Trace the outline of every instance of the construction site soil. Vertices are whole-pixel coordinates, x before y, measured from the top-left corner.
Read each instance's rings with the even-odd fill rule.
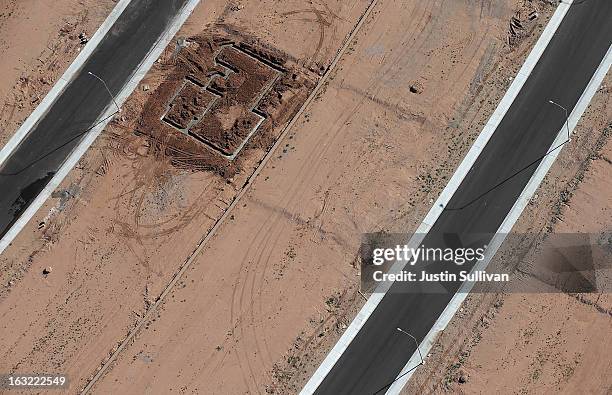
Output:
[[[547,1],[469,1],[261,0],[256,2],[212,0],[200,2],[177,36],[176,46],[168,47],[119,114],[0,259],[0,325],[4,335],[0,341],[0,371],[64,372],[70,376],[70,392],[74,394],[90,384],[96,393],[295,393],[300,389],[362,304],[355,258],[363,232],[409,232],[418,225],[496,106],[553,9]],[[245,118],[262,122],[257,128],[232,129]],[[245,81],[252,74],[258,75],[250,92]],[[205,123],[214,129],[197,129]],[[529,20],[532,10],[540,15]]]
[[[0,4],[0,87],[0,147],[4,145],[22,123],[40,103],[49,90],[85,45],[79,36],[91,37],[110,12],[115,4],[114,0],[42,0],[38,1],[2,0]]]
[[[214,0],[200,3],[179,33],[172,46],[167,48],[109,126],[13,244],[0,258],[0,304],[4,344],[0,348],[0,371],[64,371],[70,378],[69,392],[80,391],[129,337],[149,327],[147,314],[158,314],[160,295],[183,283],[178,280],[214,228],[235,218],[229,210],[252,181],[255,173],[277,147],[274,159],[294,152],[293,132],[281,148],[277,137],[287,132],[284,126],[296,107],[301,110],[302,100],[315,85],[307,79],[319,80],[363,13],[366,4],[359,0],[329,2],[304,9],[301,1],[267,1],[245,4],[229,1]],[[143,130],[143,109],[154,100],[160,85],[168,82],[179,61],[174,43],[182,47],[181,57],[196,47],[190,41],[219,30],[230,36],[228,25],[243,33],[234,43],[218,44],[241,56],[247,54],[261,70],[273,69],[281,74],[275,81],[278,91],[258,103],[266,119],[233,159],[189,136],[184,140],[202,156],[182,161],[174,146],[164,145]],[[222,70],[235,76],[240,73],[230,52],[196,62],[213,62],[220,59]],[[241,110],[229,107],[216,114],[225,130],[230,130]],[[162,106],[153,112],[155,121],[177,136],[182,132],[160,120],[169,109]],[[14,303],[27,303],[31,308],[25,320],[13,316]],[[219,270],[233,269],[234,260],[220,259]],[[202,284],[201,290],[215,292],[215,286]],[[217,97],[222,96],[223,83],[216,83]],[[206,322],[225,325],[220,317]],[[308,15],[318,15],[314,23],[308,19]],[[283,15],[300,9],[298,15]]]
[[[261,161],[261,152],[267,152],[275,142],[284,126],[295,114],[308,96],[319,76],[298,65],[290,56],[254,38],[239,33],[229,26],[217,25],[202,34],[188,38],[166,62],[168,67],[163,81],[150,97],[143,110],[137,131],[150,137],[154,140],[153,148],[164,152],[174,165],[183,168],[215,171],[224,176],[231,177],[245,168],[245,161]],[[256,158],[251,154],[252,148],[259,148],[260,155]]]

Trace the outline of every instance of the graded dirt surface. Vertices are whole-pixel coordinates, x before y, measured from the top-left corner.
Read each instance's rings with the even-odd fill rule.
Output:
[[[499,97],[499,82],[489,78],[501,62],[507,78],[524,48],[511,50],[505,47],[507,18],[514,12],[510,6],[484,10],[479,26],[467,24],[482,9],[463,4],[451,7],[413,3],[405,9],[399,4],[379,4],[331,76],[324,92],[310,106],[280,146],[288,148],[268,162],[225,223],[203,249],[177,287],[167,296],[158,316],[119,357],[95,388],[99,393],[143,389],[154,392],[190,391],[216,393],[296,393],[329,346],[351,319],[341,308],[349,309],[362,303],[355,291],[359,274],[353,265],[362,233],[373,230],[396,230],[414,226],[441,185],[468,144],[469,136],[460,136],[463,128],[478,131],[484,120]],[[434,159],[450,150],[448,169],[438,169]],[[406,31],[404,21],[408,15],[419,15],[421,23]],[[420,96],[409,91],[417,83],[422,86]],[[457,37],[457,31],[466,26],[465,36]],[[448,87],[444,74],[457,85]],[[438,171],[438,179],[427,173]]]
[[[188,392],[215,393],[290,393],[298,391],[340,334],[363,301],[356,291],[359,279],[355,260],[363,233],[376,231],[409,232],[420,222],[502,96],[553,8],[536,1],[540,18],[522,25],[520,34],[508,28],[517,9],[515,2],[431,1],[377,2],[316,95],[288,130],[288,117],[271,123],[268,143],[247,145],[234,162],[208,162],[181,161],[171,149],[142,128],[143,111],[172,74],[176,52],[170,46],[110,126],[0,259],[0,314],[3,337],[0,341],[0,371],[64,372],[70,376],[72,394],[82,388],[102,365],[106,370],[93,388],[96,393]],[[178,36],[193,38],[225,25],[287,56],[304,75],[323,76],[370,3],[362,0],[326,2],[270,1],[253,2],[208,1],[200,3]],[[241,111],[229,108],[219,122],[227,128]],[[199,111],[186,107],[187,113],[174,119],[181,124]],[[160,121],[165,112],[152,112]],[[112,354],[114,363],[104,365]]]
[[[27,117],[40,102],[73,60],[83,46],[78,36],[83,32],[88,38],[93,35],[116,3],[111,0],[46,0],[38,1],[2,0],[0,4],[0,83],[0,146],[4,145]]]
[[[240,173],[228,178],[215,171],[194,171],[194,165],[186,169],[172,164],[168,156],[138,130],[142,109],[171,71],[174,48],[169,47],[161,60],[145,78],[141,86],[124,107],[122,112],[41,210],[0,259],[2,286],[0,290],[3,341],[0,371],[60,371],[69,375],[72,392],[77,392],[109,354],[141,318],[247,182],[267,147],[262,145],[245,151]],[[238,26],[245,35],[249,33],[249,24],[238,24],[235,18],[249,8],[226,2],[202,2],[179,35],[191,37],[223,22]],[[366,7],[364,2],[338,2],[331,5],[345,16],[329,25],[338,33],[328,37],[317,51],[319,58],[332,58]],[[312,40],[319,40],[321,35],[308,24],[296,23],[292,28],[301,45],[310,45]],[[296,10],[295,2],[273,2],[267,5],[269,14],[277,10]],[[270,42],[268,37],[266,42],[292,56],[286,41]],[[310,74],[319,75],[319,70],[310,70],[311,59],[301,59],[300,67],[308,69]],[[273,130],[279,133],[287,122],[280,113]],[[17,311],[22,303],[31,307],[26,318]],[[252,25],[260,26],[266,17],[260,15],[249,20]],[[276,26],[278,37],[285,26]]]
[[[496,392],[501,393],[611,393],[612,381],[609,372],[612,367],[612,357],[608,351],[612,346],[612,305],[611,284],[598,281],[599,290],[588,293],[512,293],[513,283],[503,294],[476,294],[469,296],[459,312],[439,338],[424,366],[418,369],[403,393],[455,393],[476,394]],[[577,233],[591,234],[593,239],[609,238],[612,203],[612,189],[609,179],[612,163],[612,101],[610,97],[612,77],[608,75],[575,130],[571,143],[567,144],[512,231],[529,235],[523,241],[504,245],[491,265],[502,265],[520,257],[519,270],[528,271],[528,262],[536,268],[544,263],[537,248],[542,239],[550,234]],[[529,279],[535,286],[539,285],[535,279]]]
[[[138,132],[149,136],[155,141],[156,149],[171,157],[173,165],[185,168],[215,170],[220,174],[230,177],[248,167],[248,161],[262,160],[262,153],[267,152],[276,141],[283,125],[295,115],[314,86],[318,76],[295,62],[290,56],[272,48],[253,38],[238,34],[230,26],[218,25],[211,29],[186,40],[186,44],[172,61],[171,71],[146,104],[138,125]],[[262,148],[261,154],[253,156],[246,153],[254,148]]]

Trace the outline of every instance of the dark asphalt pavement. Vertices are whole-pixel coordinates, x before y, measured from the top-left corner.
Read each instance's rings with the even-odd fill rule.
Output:
[[[125,85],[165,30],[168,24],[188,0],[132,0],[111,29],[85,63],[83,67],[57,99],[49,110],[33,128],[0,169],[0,236],[4,235],[19,216],[31,203],[61,166],[69,155],[82,139],[87,130],[93,126],[112,100],[101,82],[86,73],[90,71],[99,76],[106,82],[111,92],[116,95]]]
[[[424,240],[425,247],[448,247],[450,240],[465,239],[476,233],[494,235],[536,169],[542,157],[546,154],[566,119],[563,111],[547,102],[553,100],[569,109],[574,107],[606,53],[612,41],[612,0],[588,0],[575,4],[571,7],[543,55],[489,142]],[[365,394],[384,393],[416,349],[414,341],[395,329],[399,326],[420,340],[424,338],[452,297],[459,284],[447,287],[448,293],[417,294],[400,292],[402,285],[395,283],[316,391],[317,394]],[[471,268],[446,265],[445,269],[456,272]]]

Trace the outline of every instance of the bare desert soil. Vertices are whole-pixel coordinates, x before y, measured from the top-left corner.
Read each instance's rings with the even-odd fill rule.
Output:
[[[355,261],[362,233],[382,230],[410,232],[419,223],[490,115],[553,9],[541,1],[378,1],[364,19],[352,42],[344,43],[372,3],[364,0],[314,2],[268,0],[255,2],[202,1],[179,34],[189,40],[225,25],[283,54],[314,83],[306,86],[315,96],[301,97],[294,121],[280,118],[265,128],[269,140],[249,142],[235,162],[224,167],[200,157],[177,161],[177,144],[161,141],[142,127],[148,118],[142,114],[176,69],[174,48],[168,49],[99,140],[0,259],[0,371],[66,372],[76,393],[95,377],[94,393],[187,392],[214,393],[290,393],[298,391],[361,305]],[[535,7],[540,17],[518,29],[509,27],[512,16],[523,20]]]
[[[608,351],[612,346],[612,300],[609,284],[600,291],[586,294],[532,293],[478,294],[469,297],[461,310],[438,340],[424,367],[419,368],[405,392],[482,394],[491,392],[524,394],[531,393],[604,394],[612,392],[612,382],[609,372],[612,367],[612,357]],[[610,96],[612,78],[608,75],[577,128],[570,144],[565,147],[530,204],[514,228],[514,232],[530,234],[530,241],[552,233],[586,233],[609,236],[612,205],[612,189],[609,181],[612,162],[612,103]],[[535,246],[505,245],[492,264],[498,264],[508,257],[523,256],[525,262],[533,259],[536,266],[541,264]]]
[[[89,37],[94,34],[115,4],[113,0],[0,0],[0,92],[0,146],[4,145],[23,121],[41,101],[75,57],[83,46],[78,36],[82,33]]]
[[[246,151],[240,173],[228,178],[215,171],[195,171],[175,166],[139,129],[140,112],[160,84],[167,79],[172,48],[168,49],[162,60],[150,74],[105,135],[84,159],[21,236],[2,257],[2,284],[1,297],[3,345],[0,370],[5,371],[61,371],[69,374],[72,393],[83,387],[106,357],[137,323],[242,189],[268,147],[256,146]],[[246,36],[265,26],[256,37],[269,44],[271,36],[278,37],[272,44],[276,49],[292,56],[301,68],[317,76],[327,67],[367,5],[364,1],[335,3],[332,8],[343,14],[342,19],[331,14],[331,5],[315,8],[297,2],[260,2],[251,6],[224,2],[202,2],[179,35],[191,37],[219,24],[237,26]],[[30,306],[26,320],[18,311],[18,305]],[[275,130],[280,133],[286,120],[281,120]],[[313,15],[321,21],[312,23],[309,18]],[[277,12],[301,14],[278,15]],[[212,322],[224,325],[220,319]]]

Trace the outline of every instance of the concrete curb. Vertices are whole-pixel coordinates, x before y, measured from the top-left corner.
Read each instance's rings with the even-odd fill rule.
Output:
[[[0,152],[0,167],[7,158],[8,158],[30,131],[47,112],[52,105],[82,67],[99,44],[132,0],[120,0],[86,45],[33,112],[28,117],[9,140]]]
[[[99,123],[86,134],[84,138],[65,161],[47,185],[13,225],[0,241],[0,254],[4,251],[49,197],[53,191],[64,179],[107,125],[116,111],[115,105],[111,101],[99,119]],[[183,7],[172,22],[168,24],[168,29],[158,40],[135,71],[130,79],[115,97],[119,105],[123,104],[137,86],[194,9],[201,0],[190,0]],[[82,59],[77,59],[65,74],[72,78],[77,71],[82,67],[82,63],[76,64],[77,60],[84,62],[89,55]],[[122,12],[131,0],[121,0],[114,11],[122,5]],[[41,112],[36,120],[44,114],[55,99],[54,97]],[[114,18],[113,23],[120,14],[120,11]],[[103,33],[109,32],[110,25]],[[21,138],[27,136],[27,130]],[[64,81],[63,89],[68,82]],[[56,85],[60,85],[64,77]],[[103,35],[98,38],[99,43]],[[89,53],[93,52],[94,46]],[[20,143],[16,142],[15,147]],[[110,19],[110,15],[105,23]],[[36,123],[34,121],[30,127]],[[18,137],[14,136],[12,140]]]
[[[551,145],[550,152],[541,162],[521,194],[497,231],[485,253],[485,259],[478,263],[472,270],[484,270],[499,248],[527,205],[548,172],[567,140],[567,129],[564,125]],[[605,56],[570,115],[568,121],[570,133],[573,131],[605,77],[612,63],[612,47],[611,45]],[[420,346],[421,353],[428,353],[434,344],[438,334],[444,330],[472,288],[474,283],[466,283],[458,290],[423,341]],[[415,352],[400,373],[394,383],[389,389],[387,394],[398,394],[413,374],[409,370],[420,363],[419,354]]]
[[[506,93],[485,125],[483,129],[446,186],[421,223],[408,243],[409,247],[416,248],[422,241],[442,212],[471,168],[519,93],[528,78],[570,7],[572,2],[560,4],[508,89]],[[390,287],[391,283],[385,282],[379,286],[359,312],[350,325],[301,391],[300,395],[305,395],[314,393],[383,298]],[[411,375],[406,374],[391,387],[388,393],[399,393]],[[423,354],[427,353],[434,341],[426,337],[419,347]],[[396,261],[389,273],[399,273],[406,263]],[[418,363],[410,363],[419,355],[415,353],[401,372],[400,376]],[[461,302],[453,307],[447,307],[443,313],[444,317],[452,316]],[[449,304],[453,303],[454,297]],[[423,349],[429,345],[427,350]]]

